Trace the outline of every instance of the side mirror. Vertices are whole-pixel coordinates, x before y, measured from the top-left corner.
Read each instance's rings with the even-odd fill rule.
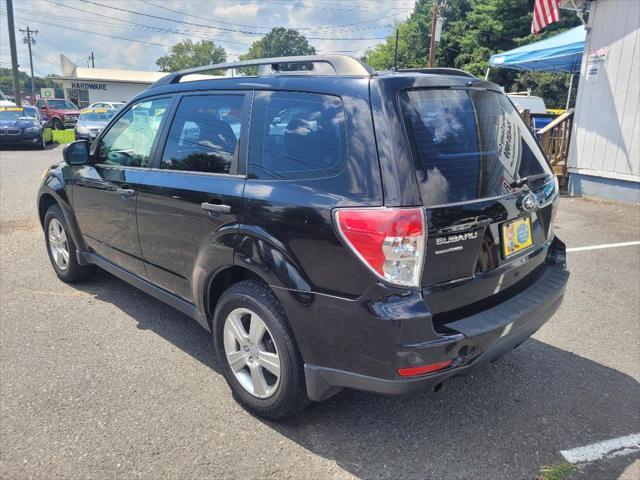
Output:
[[[89,143],[83,139],[79,141],[75,141],[65,146],[63,152],[63,157],[65,162],[69,165],[85,165],[89,163]]]

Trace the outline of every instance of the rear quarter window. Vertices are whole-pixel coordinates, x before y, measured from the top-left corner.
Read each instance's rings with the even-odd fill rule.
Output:
[[[311,179],[334,176],[341,172],[345,165],[347,145],[344,109],[340,98],[334,96],[296,92],[274,92],[262,91],[256,93],[252,110],[249,140],[249,160],[248,177],[256,179],[291,180]]]

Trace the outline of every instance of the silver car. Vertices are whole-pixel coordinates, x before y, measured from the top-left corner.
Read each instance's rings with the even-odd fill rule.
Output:
[[[81,111],[78,121],[75,128],[75,136],[77,140],[86,140],[91,142],[95,139],[117,111],[117,109],[97,108],[88,108]]]

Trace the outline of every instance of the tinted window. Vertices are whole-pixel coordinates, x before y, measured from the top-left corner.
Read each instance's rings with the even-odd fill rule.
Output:
[[[61,99],[59,100],[48,100],[47,102],[48,108],[54,109],[73,110],[77,110],[78,108],[75,104],[67,100],[63,100]]]
[[[423,201],[427,205],[443,204],[501,195],[511,192],[510,183],[521,177],[550,172],[543,155],[530,132],[513,106],[503,94],[482,90],[432,90],[405,91],[400,97],[401,105],[406,127],[414,157]]]
[[[344,167],[346,156],[346,139],[345,118],[341,100],[337,97],[314,94],[286,92],[257,92],[252,110],[249,146],[249,177],[265,179],[306,179],[333,176],[339,173]]]
[[[81,112],[80,116],[80,120],[100,122],[106,122],[112,118],[117,111],[114,109],[103,109],[96,107],[94,108],[86,109]]]
[[[232,165],[237,158],[241,129],[244,95],[209,95],[207,96],[189,96],[182,99],[173,120],[161,162],[160,168],[178,170],[214,173],[229,173]]]
[[[144,167],[148,166],[150,153],[163,117],[171,101],[168,97],[139,103],[130,108],[116,121],[102,138],[98,152],[98,163],[123,166]]]

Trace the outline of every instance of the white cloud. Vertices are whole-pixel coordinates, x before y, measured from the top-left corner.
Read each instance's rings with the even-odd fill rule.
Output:
[[[393,31],[389,27],[394,21],[406,18],[412,10],[414,0],[355,0],[348,2],[336,0],[274,0],[212,1],[192,0],[188,1],[136,0],[113,2],[109,0],[94,0],[98,3],[124,9],[201,25],[187,25],[138,15],[89,4],[75,0],[22,0],[14,3],[16,29],[28,26],[37,30],[34,63],[38,74],[60,73],[59,54],[63,53],[77,63],[84,66],[90,53],[94,52],[97,67],[148,70],[156,70],[155,60],[166,52],[166,47],[128,41],[99,35],[108,35],[166,45],[172,45],[187,38],[197,41],[206,38],[225,48],[231,60],[246,51],[251,43],[261,37],[246,32],[267,33],[271,27],[299,28],[319,53],[342,52],[357,56],[381,40],[351,40],[355,38],[383,37]],[[5,2],[2,2],[0,22],[0,59],[4,68],[10,64]],[[28,65],[27,51],[20,34],[18,40],[19,63]],[[183,34],[154,30],[126,22],[179,31]],[[153,4],[181,12],[175,13],[151,5]],[[351,25],[340,28],[320,29],[320,27]],[[72,28],[92,33],[69,30]]]

